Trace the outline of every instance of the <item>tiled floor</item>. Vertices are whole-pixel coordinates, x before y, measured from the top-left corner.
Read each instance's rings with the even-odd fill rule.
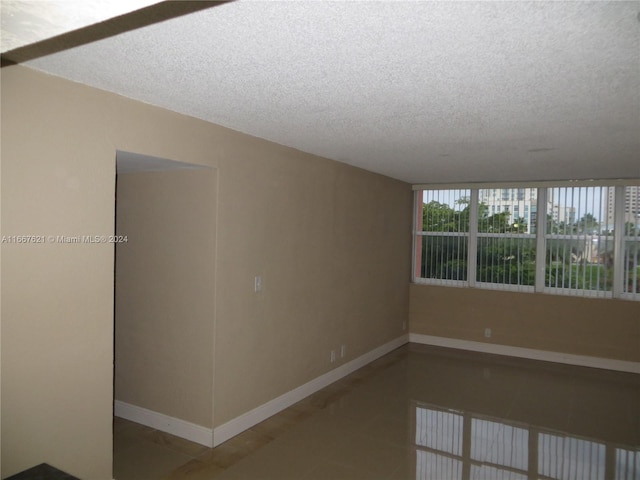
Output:
[[[252,479],[300,480],[411,479],[422,480],[459,479],[640,479],[640,376],[630,374],[494,356],[409,344],[391,353],[216,448],[211,449],[120,419],[114,419],[114,475],[116,480],[205,479],[227,480]]]

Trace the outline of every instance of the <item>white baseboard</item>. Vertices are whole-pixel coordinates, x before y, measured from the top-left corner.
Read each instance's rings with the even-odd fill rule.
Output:
[[[205,427],[144,408],[117,400],[114,401],[114,415],[150,427],[194,442],[211,448],[213,445],[213,429]]]
[[[209,447],[214,447],[237,435],[323,388],[405,344],[409,342],[409,335],[406,334],[334,369],[272,400],[213,429],[205,427],[118,400],[114,401],[114,415]]]
[[[216,446],[274,415],[288,407],[373,361],[409,342],[409,335],[404,335],[375,349],[326,373],[270,401],[215,428],[213,432],[213,444]]]
[[[538,360],[581,366],[619,371],[640,374],[640,363],[636,362],[577,355],[548,351],[503,345],[486,343],[450,338],[411,333],[408,338],[410,342],[472,351]]]
[[[202,426],[117,400],[114,403],[114,415],[126,419],[181,437],[211,448],[224,442],[323,388],[405,344],[409,342],[501,355],[626,372],[640,374],[640,363],[634,362],[570,354],[464,340],[412,333],[397,338],[304,384],[213,429]]]

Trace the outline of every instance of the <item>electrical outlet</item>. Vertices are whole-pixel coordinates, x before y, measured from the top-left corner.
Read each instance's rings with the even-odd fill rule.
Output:
[[[255,276],[254,281],[254,292],[256,292],[257,293],[262,291],[262,280],[261,276]]]
[[[342,344],[344,345],[341,345],[340,356],[342,358],[344,358],[346,355],[346,345]]]
[[[331,351],[330,356],[330,361],[331,363],[335,362],[336,358],[336,353],[335,351]]]
[[[491,338],[492,333],[491,328],[485,328],[484,332],[484,336],[487,338]]]

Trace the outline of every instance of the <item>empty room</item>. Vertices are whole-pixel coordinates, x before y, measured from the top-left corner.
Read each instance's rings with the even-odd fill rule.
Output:
[[[74,478],[88,480],[391,479],[640,479],[640,1],[444,1],[57,1],[2,0],[1,137],[1,479]]]

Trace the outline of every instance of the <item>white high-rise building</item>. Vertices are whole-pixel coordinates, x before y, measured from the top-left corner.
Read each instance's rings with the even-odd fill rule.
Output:
[[[479,190],[479,203],[486,205],[488,209],[487,215],[491,216],[499,213],[508,212],[510,215],[510,220],[515,222],[519,219],[523,219],[527,226],[526,232],[530,234],[537,221],[537,188],[505,188],[501,189],[483,189]],[[554,204],[550,199],[547,203],[547,214],[551,216],[555,222],[562,223],[573,224],[576,220],[576,213],[574,208],[558,204]]]
[[[625,223],[631,223],[637,226],[640,225],[640,186],[627,186],[625,187],[615,187],[617,188],[625,188],[625,208]],[[614,212],[613,207],[614,203],[614,190],[612,187],[609,191],[607,218],[607,223],[612,226],[614,223]]]
[[[536,225],[537,205],[537,188],[509,188],[507,189],[483,189],[479,190],[479,203],[486,205],[489,208],[487,214],[490,216],[504,212],[508,212],[512,221],[522,218],[527,225],[527,232],[530,232],[532,226]]]

